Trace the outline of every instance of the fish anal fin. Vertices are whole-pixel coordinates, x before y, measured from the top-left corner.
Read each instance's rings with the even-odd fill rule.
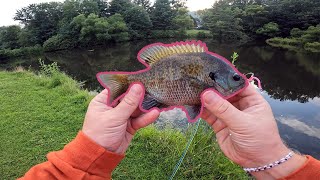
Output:
[[[98,80],[102,86],[109,89],[110,96],[109,97],[109,101],[112,102],[118,97],[122,94],[126,92],[126,91],[129,86],[128,76],[123,74],[106,74],[102,73],[97,75]]]
[[[158,101],[153,97],[150,94],[146,93],[144,97],[144,99],[142,103],[142,105],[141,105],[144,110],[149,110],[155,107],[160,108],[158,109],[162,108],[164,108],[168,107],[164,104]]]
[[[151,66],[162,59],[172,55],[182,54],[191,53],[202,53],[207,51],[208,49],[205,43],[204,43],[200,41],[188,41],[184,42],[178,42],[170,44],[155,43],[145,47],[138,53],[138,59],[141,61],[146,63]]]
[[[198,120],[197,118],[199,117],[201,109],[201,106],[199,105],[193,106],[185,105],[185,110],[187,111],[187,115],[189,122],[191,122],[192,123],[197,121]]]

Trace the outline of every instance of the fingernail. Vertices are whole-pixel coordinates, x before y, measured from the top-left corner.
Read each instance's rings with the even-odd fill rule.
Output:
[[[158,113],[160,112],[156,109],[154,109],[150,112],[155,114]]]
[[[206,104],[210,104],[214,102],[218,97],[218,95],[212,91],[208,91],[206,92],[205,92],[203,96],[204,96],[204,100]]]
[[[141,95],[142,93],[142,89],[140,85],[136,84],[135,84],[130,88],[130,92],[136,94],[137,95]]]

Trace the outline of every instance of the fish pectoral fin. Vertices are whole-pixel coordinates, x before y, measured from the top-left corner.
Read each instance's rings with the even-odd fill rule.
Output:
[[[146,110],[148,110],[155,107],[159,108],[163,108],[167,107],[166,105],[158,101],[153,97],[149,94],[146,93],[144,97],[144,99],[142,103],[142,108]]]
[[[188,114],[186,115],[190,117],[188,119],[189,121],[190,122],[194,122],[198,120],[196,119],[200,114],[201,108],[200,104],[199,106],[193,106],[185,105],[185,108]]]

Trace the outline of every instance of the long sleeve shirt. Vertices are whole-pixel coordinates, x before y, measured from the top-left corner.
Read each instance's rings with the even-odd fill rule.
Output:
[[[49,179],[77,179],[90,180],[111,179],[111,173],[125,156],[117,154],[108,151],[104,148],[94,142],[81,132],[79,132],[76,138],[71,142],[65,146],[63,150],[49,153],[47,156],[48,161],[37,165],[31,168],[20,180]],[[317,160],[310,156],[307,156],[307,160],[304,165],[286,177],[285,177],[280,180],[316,180],[320,179],[320,161]]]

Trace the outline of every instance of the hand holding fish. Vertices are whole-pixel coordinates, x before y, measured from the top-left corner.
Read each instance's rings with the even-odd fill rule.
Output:
[[[120,154],[124,154],[130,143],[134,135],[137,130],[146,126],[152,123],[158,118],[159,114],[158,110],[154,110],[144,114],[141,113],[141,111],[137,110],[140,100],[143,95],[143,89],[139,84],[134,84],[128,91],[121,102],[114,108],[107,105],[108,99],[107,100],[109,91],[105,90],[103,91],[94,98],[89,105],[85,120],[83,127],[83,133],[98,144],[110,151]]]
[[[282,143],[275,120],[270,106],[267,102],[255,89],[252,85],[249,86],[243,91],[228,101],[222,98],[212,91],[205,92],[202,97],[205,108],[202,117],[212,127],[216,134],[217,140],[222,150],[227,157],[236,163],[243,167],[257,167],[265,165],[280,159],[291,151]],[[264,171],[251,173],[259,179],[277,179],[285,176],[302,166],[305,161],[305,157],[296,154],[284,165],[280,166]]]

